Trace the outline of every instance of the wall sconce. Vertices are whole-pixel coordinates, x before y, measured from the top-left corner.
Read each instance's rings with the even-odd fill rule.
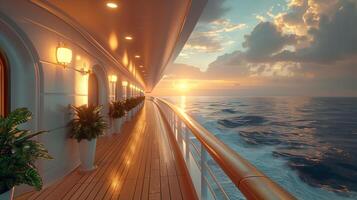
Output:
[[[70,63],[71,63],[72,59],[72,50],[68,48],[64,47],[58,47],[57,50],[56,54],[57,62],[65,67],[67,65]]]
[[[122,81],[122,85],[123,87],[127,87],[128,86],[128,82],[126,81]]]
[[[91,71],[90,70],[86,70],[84,67],[80,69],[73,68],[71,67],[67,67],[67,65],[71,63],[72,59],[72,50],[68,48],[64,47],[65,46],[61,43],[60,42],[58,49],[57,47],[56,55],[57,63],[61,65],[65,68],[72,69],[75,71],[79,72],[83,75],[86,75],[91,73]],[[78,59],[78,56],[77,57]]]
[[[117,82],[117,76],[115,75],[111,75],[108,77],[110,82],[114,83]]]

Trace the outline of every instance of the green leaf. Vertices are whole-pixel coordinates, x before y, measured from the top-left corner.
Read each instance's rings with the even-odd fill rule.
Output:
[[[81,106],[77,106],[79,107],[72,106],[72,109],[74,113],[74,117],[69,124],[71,128],[71,132],[70,137],[75,139],[79,142],[83,139],[92,140],[90,139],[96,138],[104,133],[104,130],[107,128],[106,123],[104,119],[101,114],[102,106],[95,106],[91,105],[87,106],[88,105],[85,105]],[[97,124],[102,124],[102,123],[106,125],[104,126],[100,126]]]
[[[38,135],[49,132],[47,131],[40,131],[38,132],[32,133],[27,135],[23,135],[21,138],[17,138],[17,141],[16,139],[15,144],[18,143],[22,142],[26,140],[28,140]]]
[[[0,191],[11,188],[17,185],[26,184],[33,186],[39,190],[42,186],[42,180],[35,166],[35,161],[40,158],[47,159],[51,159],[51,157],[43,144],[31,139],[37,135],[45,133],[47,131],[41,131],[33,133],[29,130],[18,129],[17,126],[28,121],[31,117],[31,113],[25,108],[19,108],[10,113],[7,117],[0,120]]]
[[[36,190],[41,190],[42,188],[43,182],[42,184],[42,179],[37,170],[33,168],[27,168],[27,169],[25,173],[25,178],[26,184],[27,184],[36,188]]]

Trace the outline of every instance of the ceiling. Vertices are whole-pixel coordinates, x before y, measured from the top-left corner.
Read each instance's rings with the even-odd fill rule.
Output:
[[[161,78],[163,69],[170,60],[189,12],[191,4],[191,0],[124,0],[110,1],[117,4],[118,8],[110,8],[106,5],[108,1],[88,0],[49,0],[48,2],[62,11],[79,24],[122,64],[130,70],[133,70],[133,66],[135,65],[137,77],[142,79],[145,85],[147,91],[151,91],[157,82]],[[131,36],[133,40],[125,40],[126,36]],[[141,57],[135,59],[135,54]]]

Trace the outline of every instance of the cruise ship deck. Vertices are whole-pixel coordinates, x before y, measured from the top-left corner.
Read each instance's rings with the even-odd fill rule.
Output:
[[[180,53],[194,28],[208,0],[115,0],[111,1],[81,0],[0,0],[0,115],[2,136],[0,154],[3,159],[0,167],[0,200],[109,199],[191,199],[213,200],[245,198],[256,200],[294,199],[294,197],[198,123],[182,109],[163,99],[153,96],[151,92],[164,75],[164,71],[168,64],[172,64]],[[77,108],[87,109],[90,114],[79,116]],[[18,109],[23,116],[14,117]],[[95,158],[96,168],[92,165]]]
[[[172,133],[168,132],[167,126],[156,106],[150,101],[146,101],[144,107],[139,111],[138,115],[122,127],[121,133],[110,136],[101,137],[98,141],[97,145],[96,160],[97,169],[89,173],[84,173],[77,169],[61,180],[55,183],[51,186],[41,191],[27,193],[15,199],[17,200],[41,200],[98,199],[163,199],[167,200],[174,199],[197,199],[189,176],[183,160],[178,151],[178,147],[173,140]]]

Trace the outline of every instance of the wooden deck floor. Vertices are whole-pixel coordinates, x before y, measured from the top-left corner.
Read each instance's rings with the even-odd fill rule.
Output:
[[[129,122],[125,124],[120,134],[100,138],[97,143],[96,160],[98,167],[95,171],[87,173],[82,173],[77,169],[68,176],[42,191],[27,193],[15,199],[19,200],[43,200],[96,199],[160,199],[164,200],[189,199],[197,199],[193,190],[191,181],[184,166],[182,158],[179,154],[177,149],[171,136],[165,132],[165,123],[162,123],[161,117],[155,105],[151,101],[146,101],[145,105],[135,118]]]

